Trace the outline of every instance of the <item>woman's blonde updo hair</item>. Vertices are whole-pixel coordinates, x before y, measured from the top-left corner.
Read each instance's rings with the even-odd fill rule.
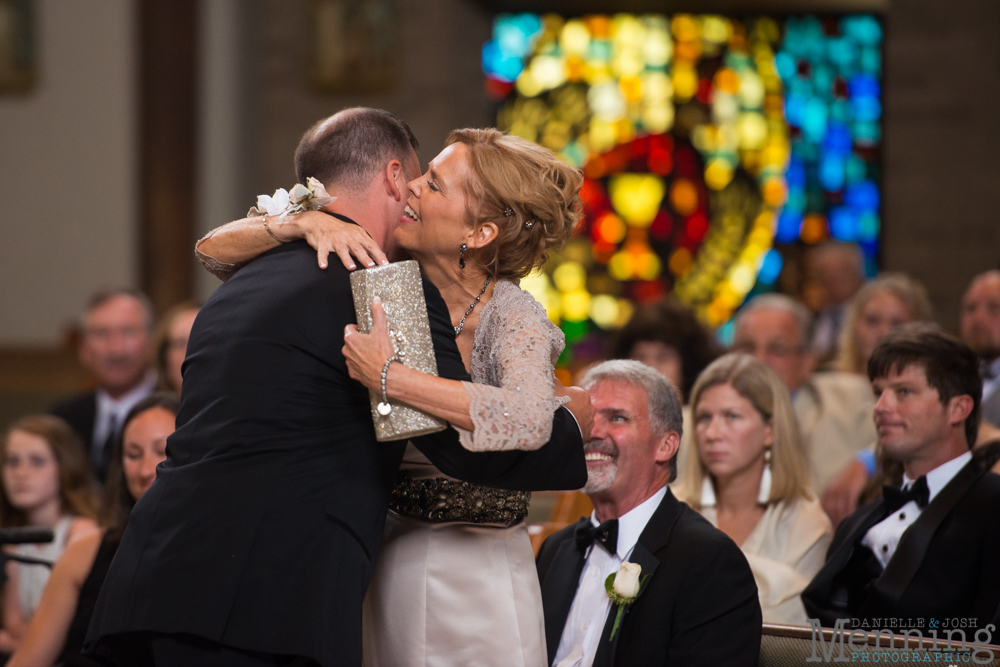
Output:
[[[466,146],[473,175],[466,187],[468,202],[467,216],[470,225],[476,228],[489,221],[497,226],[498,234],[493,243],[475,253],[471,251],[468,256],[476,261],[495,279],[520,279],[544,264],[551,252],[565,244],[582,212],[582,203],[579,193],[583,179],[579,171],[556,158],[549,150],[522,138],[505,134],[495,129],[458,129],[449,134],[446,145],[461,143]]]
[[[741,396],[751,403],[764,420],[772,424],[773,440],[771,452],[772,485],[768,504],[798,498],[810,498],[809,477],[798,424],[786,385],[772,369],[758,359],[746,354],[730,353],[714,361],[699,376],[691,392],[692,419],[697,420],[697,407],[704,392],[710,388],[721,385],[729,385]],[[709,473],[701,461],[696,433],[691,442],[695,450],[688,456],[680,498],[693,507],[699,507],[703,480]]]

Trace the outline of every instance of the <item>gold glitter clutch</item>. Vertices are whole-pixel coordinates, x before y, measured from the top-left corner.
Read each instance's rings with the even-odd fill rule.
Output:
[[[371,303],[375,296],[380,296],[386,313],[388,327],[403,365],[437,377],[436,362],[418,263],[414,259],[373,268],[356,271],[350,275],[359,332],[368,333],[372,328]],[[370,400],[372,416],[378,441],[402,440],[443,430],[447,427],[446,423],[426,413],[390,399],[391,410],[385,415],[377,408],[382,401],[381,392],[370,389]]]

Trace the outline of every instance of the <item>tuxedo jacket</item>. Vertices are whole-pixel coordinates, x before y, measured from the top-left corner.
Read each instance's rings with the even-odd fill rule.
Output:
[[[611,606],[594,661],[594,667],[674,665],[717,665],[754,667],[758,661],[762,630],[762,618],[756,585],[746,558],[734,542],[688,506],[676,499],[669,490],[642,532],[628,561],[641,565],[641,576],[648,575],[635,602],[629,605],[613,641],[609,639],[617,608]],[[554,661],[585,563],[584,554],[576,548],[575,535],[577,527],[590,522],[586,517],[549,537],[543,544],[536,560],[541,585],[549,665]]]
[[[881,497],[862,507],[840,524],[829,547],[826,563],[801,595],[808,615],[832,627],[838,618],[922,618],[926,624],[932,618],[979,618],[979,629],[991,622],[1000,627],[997,614],[1000,603],[1000,568],[996,565],[1000,550],[1000,476],[981,470],[971,461],[940,491],[903,535],[884,571],[861,541],[869,529],[887,517],[887,509]]]
[[[279,246],[241,269],[215,292],[200,312],[193,327],[184,368],[184,390],[176,431],[168,440],[166,461],[158,467],[156,481],[136,505],[97,602],[85,649],[106,656],[116,634],[141,632],[186,633],[234,648],[273,654],[306,656],[324,665],[360,665],[362,604],[378,551],[389,500],[406,442],[376,442],[367,389],[350,378],[342,352],[344,327],[356,321],[348,272],[335,261],[326,271],[316,267],[315,252],[302,241]],[[571,414],[562,407],[555,413],[551,442],[534,452],[473,453],[462,448],[452,428],[413,441],[443,473],[474,483],[518,490],[580,488],[587,479],[580,432]],[[468,381],[445,302],[432,284],[423,282],[440,376]]]
[[[79,437],[83,443],[89,458],[93,443],[93,434],[95,426],[97,409],[97,391],[89,391],[72,396],[52,407],[49,413],[65,420]]]

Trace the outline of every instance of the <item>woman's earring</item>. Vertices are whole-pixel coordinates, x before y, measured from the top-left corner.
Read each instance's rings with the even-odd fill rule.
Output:
[[[772,483],[771,460],[771,448],[765,449],[764,465],[757,502],[761,505],[767,505],[770,500]]]
[[[460,254],[459,265],[461,269],[465,269],[465,264],[464,255],[468,248],[466,243],[462,243],[460,247]]]

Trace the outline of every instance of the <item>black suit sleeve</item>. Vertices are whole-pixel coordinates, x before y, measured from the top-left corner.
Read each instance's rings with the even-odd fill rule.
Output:
[[[533,491],[579,489],[586,483],[587,475],[582,446],[582,437],[575,419],[567,409],[560,408],[554,412],[551,440],[536,451],[470,452],[461,445],[457,432],[452,427],[436,433],[413,439],[413,443],[444,473],[471,483],[504,489]],[[454,333],[447,307],[436,288],[425,278],[424,286],[431,331],[435,350],[439,376],[460,381],[471,381],[454,340]]]
[[[719,539],[712,545],[714,549],[703,558],[695,559],[678,592],[678,599],[684,600],[683,615],[675,620],[676,627],[668,652],[667,665],[743,665],[750,667],[757,664],[761,639],[761,613],[756,585],[745,556],[732,541]]]

